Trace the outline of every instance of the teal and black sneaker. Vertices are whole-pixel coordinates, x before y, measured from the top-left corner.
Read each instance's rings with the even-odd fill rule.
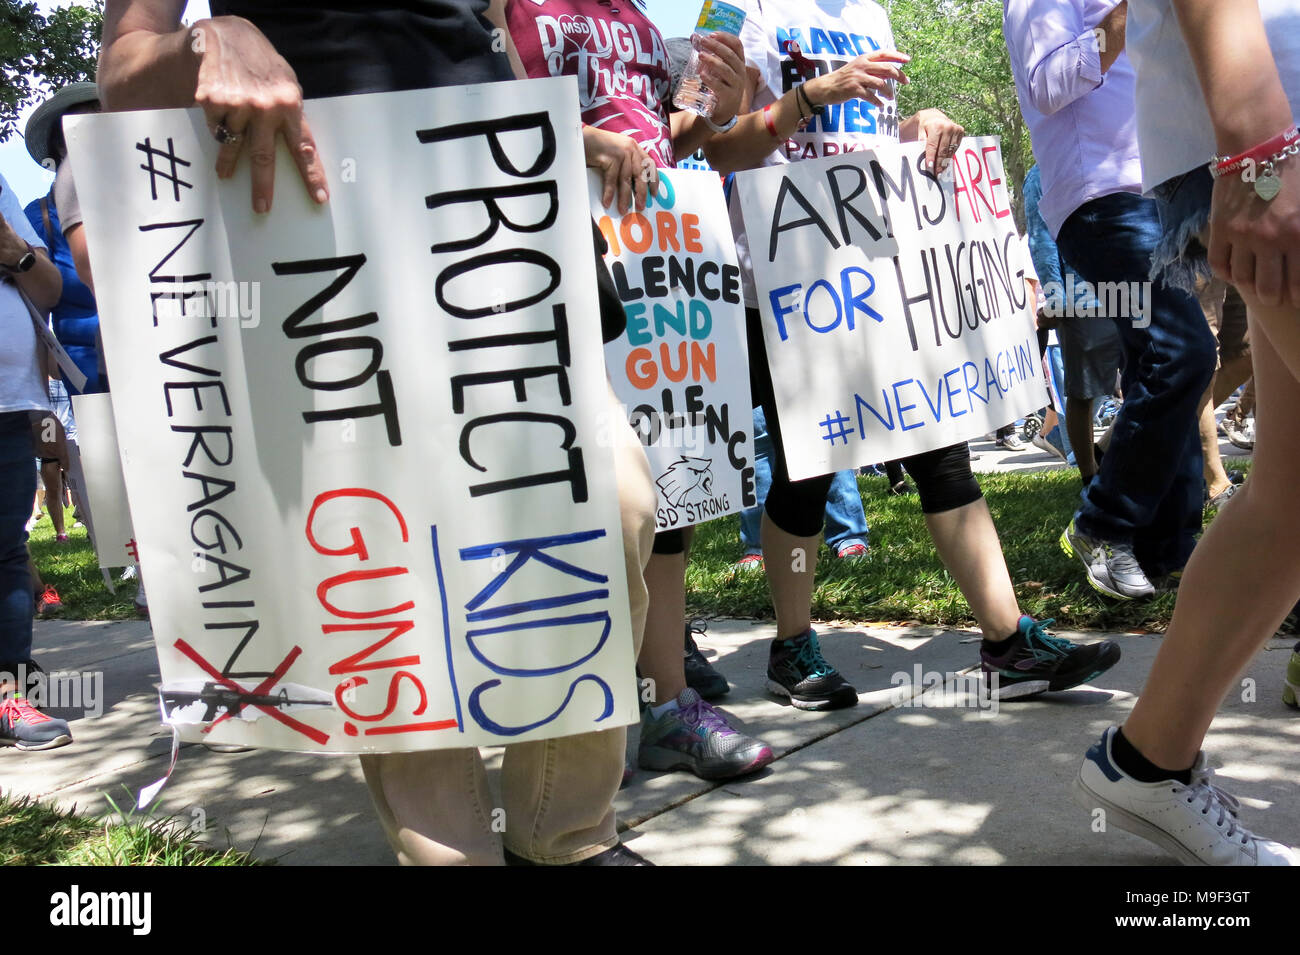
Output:
[[[1026,615],[1020,618],[1017,633],[999,646],[1001,653],[995,657],[986,650],[981,651],[982,666],[991,699],[1006,700],[1033,696],[1044,692],[1065,690],[1090,681],[1113,666],[1120,659],[1121,653],[1117,644],[1109,640],[1083,645],[1049,635],[1045,628],[1055,621],[1050,619],[1039,622]]]
[[[815,631],[810,629],[800,636],[786,640],[776,639],[771,644],[766,686],[770,692],[789,698],[794,707],[805,710],[831,710],[855,705],[858,701],[857,691],[823,658]]]

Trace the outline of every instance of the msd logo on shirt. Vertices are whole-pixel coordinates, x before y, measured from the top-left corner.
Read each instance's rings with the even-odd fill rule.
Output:
[[[511,34],[528,76],[576,76],[583,119],[588,125],[631,136],[664,168],[673,165],[673,155],[668,133],[668,117],[663,104],[669,94],[670,80],[667,50],[660,33],[631,2],[620,8],[618,14],[595,0],[549,0],[542,4],[513,0],[506,9]]]

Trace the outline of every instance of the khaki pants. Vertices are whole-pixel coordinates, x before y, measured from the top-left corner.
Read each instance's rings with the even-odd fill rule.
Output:
[[[581,861],[618,843],[613,799],[622,781],[627,728],[620,728],[506,746],[502,772],[504,834],[494,831],[494,809],[480,752],[473,748],[361,757],[361,764],[378,817],[400,862],[406,865],[501,865],[503,845],[515,854],[539,863],[560,864]],[[639,654],[649,600],[642,573],[651,554],[656,498],[646,455],[610,389],[609,412],[618,426],[607,429],[616,435],[615,457],[635,655]]]

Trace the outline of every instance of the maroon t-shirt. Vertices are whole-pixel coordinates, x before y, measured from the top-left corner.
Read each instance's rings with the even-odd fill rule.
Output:
[[[538,78],[572,75],[577,77],[583,121],[590,126],[627,135],[634,139],[661,168],[675,166],[666,106],[670,88],[669,58],[661,34],[632,0],[539,0],[508,0],[507,15],[511,36],[528,76]]]

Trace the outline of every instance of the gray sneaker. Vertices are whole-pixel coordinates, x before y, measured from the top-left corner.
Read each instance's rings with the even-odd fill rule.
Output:
[[[68,724],[63,720],[47,716],[31,705],[23,695],[13,692],[0,701],[0,746],[13,746],[22,751],[37,751],[57,748],[73,742]]]
[[[1078,533],[1074,519],[1060,536],[1060,546],[1067,556],[1079,559],[1084,566],[1089,582],[1094,589],[1109,596],[1121,599],[1134,599],[1152,596],[1156,592],[1134,555],[1131,545],[1095,540]]]
[[[696,691],[688,687],[677,698],[678,707],[655,718],[649,706],[643,711],[637,764],[643,769],[661,771],[685,769],[706,780],[730,779],[758,771],[773,761],[775,755],[767,744],[739,732],[729,724],[723,715],[700,697]]]

